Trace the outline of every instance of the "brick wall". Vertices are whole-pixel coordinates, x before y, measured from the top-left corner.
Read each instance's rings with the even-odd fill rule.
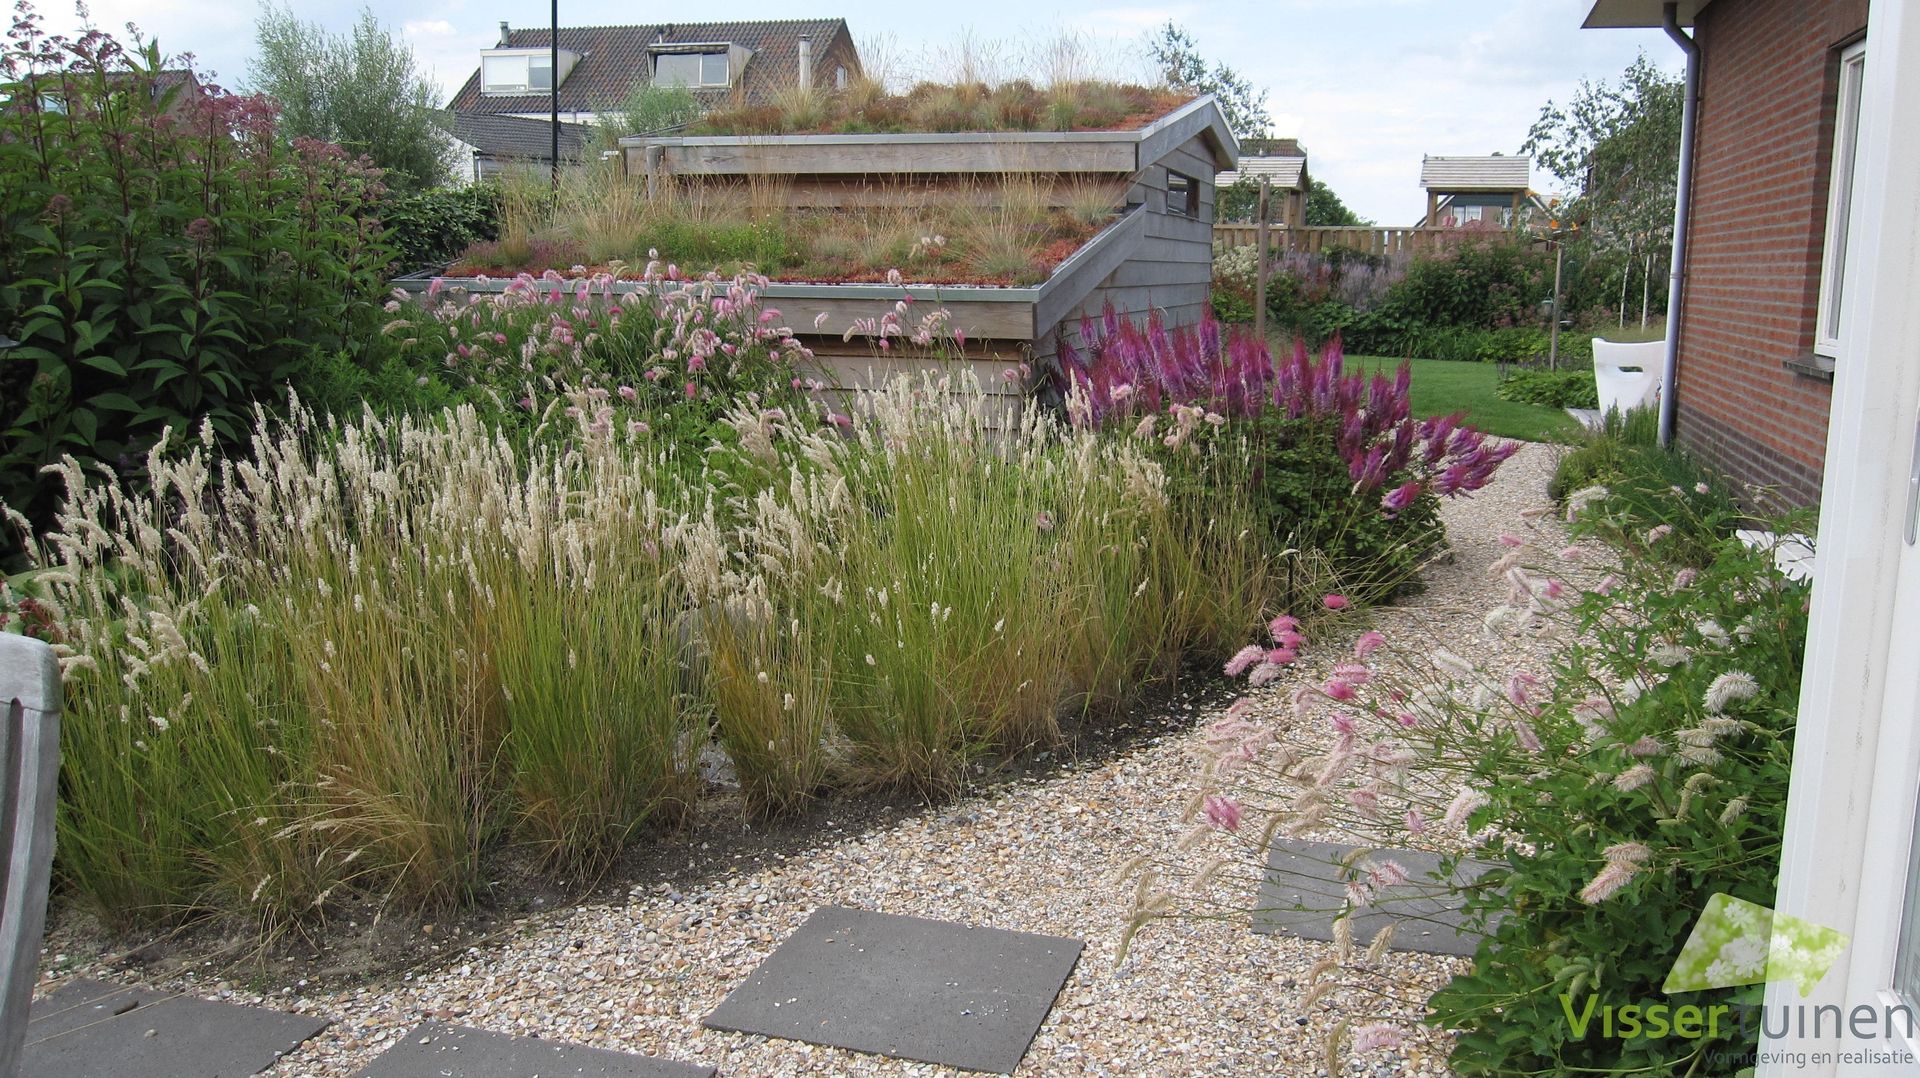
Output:
[[[1773,489],[1784,503],[1809,504],[1818,501],[1831,383],[1782,365],[1811,355],[1824,228],[1839,47],[1858,37],[1866,22],[1867,0],[1717,0],[1702,11],[1695,31],[1704,55],[1676,396],[1677,436],[1683,445],[1734,478]]]

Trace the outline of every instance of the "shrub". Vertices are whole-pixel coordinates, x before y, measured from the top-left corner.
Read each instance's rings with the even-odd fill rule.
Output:
[[[368,210],[382,189],[376,173],[328,144],[281,138],[269,102],[186,86],[160,87],[158,47],[129,52],[98,31],[71,42],[43,35],[30,9],[12,25],[0,64],[0,166],[0,209],[10,241],[0,246],[0,331],[22,342],[0,359],[0,499],[41,525],[50,518],[58,490],[40,471],[68,454],[131,475],[161,431],[206,422],[217,440],[242,438],[254,401],[271,402],[315,362],[357,353],[368,335],[389,253]]]
[[[1129,425],[1140,437],[1176,452],[1214,437],[1207,431],[1232,427],[1252,458],[1252,498],[1264,528],[1280,549],[1312,550],[1337,583],[1362,598],[1380,598],[1403,586],[1443,539],[1434,516],[1434,500],[1480,489],[1516,446],[1496,446],[1454,417],[1415,421],[1409,403],[1410,370],[1403,366],[1395,379],[1345,371],[1337,342],[1314,358],[1300,341],[1290,356],[1277,362],[1263,343],[1244,335],[1227,337],[1214,322],[1169,333],[1154,313],[1143,324],[1120,316],[1109,306],[1100,320],[1082,320],[1082,349],[1067,349],[1061,362],[1067,386],[1084,394],[1084,423]]]
[[[496,239],[499,231],[499,191],[490,185],[478,184],[461,188],[438,188],[387,199],[378,209],[380,221],[389,231],[388,241],[394,250],[393,269],[403,274],[446,263],[473,244]]]
[[[1556,408],[1598,408],[1598,388],[1593,372],[1589,369],[1563,370],[1558,371],[1534,368],[1514,370],[1502,379],[1495,392],[1502,400]]]
[[[1657,999],[1689,927],[1717,891],[1766,906],[1774,897],[1809,589],[1774,572],[1771,555],[1722,539],[1702,567],[1676,572],[1659,552],[1671,533],[1624,531],[1611,501],[1597,499],[1577,514],[1583,540],[1602,530],[1627,539],[1613,552],[1502,536],[1511,596],[1486,616],[1489,632],[1560,639],[1549,670],[1471,664],[1415,630],[1403,635],[1363,634],[1324,684],[1302,688],[1287,722],[1265,723],[1241,705],[1211,731],[1197,802],[1221,841],[1186,844],[1262,874],[1274,835],[1333,830],[1362,846],[1337,869],[1346,883],[1343,920],[1363,911],[1393,922],[1418,915],[1400,905],[1454,889],[1445,879],[1469,855],[1493,866],[1462,893],[1474,928],[1486,934],[1469,970],[1428,998],[1413,998],[1375,962],[1387,938],[1363,952],[1337,924],[1335,954],[1303,986],[1307,1004],[1332,1001],[1346,1019],[1332,1032],[1331,1071],[1349,1036],[1365,1050],[1398,1043],[1409,1014],[1453,1034],[1451,1069],[1464,1075],[1703,1072],[1703,1060],[1753,1048],[1733,1019],[1700,1037],[1612,1037],[1567,1021],[1587,1008]],[[1179,905],[1213,915],[1206,886],[1223,875],[1218,863],[1190,877],[1183,858],[1161,861],[1140,888],[1128,934]],[[1249,647],[1227,669],[1253,669],[1257,685],[1311,643],[1290,617],[1273,624],[1271,641]],[[1386,849],[1406,845],[1442,853],[1441,878],[1415,879]],[[1691,994],[1688,1004],[1753,1006],[1758,987]],[[1698,519],[1697,531],[1718,532],[1726,521]],[[1178,893],[1155,890],[1169,872]],[[1677,497],[1670,512],[1693,511]]]

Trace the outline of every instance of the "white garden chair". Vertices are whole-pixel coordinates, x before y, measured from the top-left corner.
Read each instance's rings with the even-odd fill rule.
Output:
[[[53,849],[62,695],[59,668],[51,648],[39,641],[0,630],[0,1078],[15,1078],[19,1073],[29,1008],[37,976]]]
[[[1623,413],[1651,404],[1658,398],[1661,367],[1665,356],[1666,342],[1622,343],[1596,338],[1592,342],[1599,410],[1602,416],[1615,409]]]

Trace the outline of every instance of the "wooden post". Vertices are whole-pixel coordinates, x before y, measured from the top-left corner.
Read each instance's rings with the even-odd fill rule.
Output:
[[[1555,240],[1556,258],[1555,274],[1551,307],[1552,324],[1550,330],[1549,370],[1557,370],[1557,350],[1561,324],[1561,295],[1564,246],[1559,240]]]
[[[0,955],[0,1076],[19,1074],[43,933],[54,844],[59,765],[59,729],[64,704],[59,666],[51,648],[43,642],[14,634],[0,634],[0,766],[5,766],[4,834],[0,834],[0,932],[4,937]]]
[[[1259,180],[1256,218],[1257,286],[1255,320],[1255,338],[1264,345],[1266,338],[1266,307],[1269,271],[1268,264],[1270,180],[1264,176]]]

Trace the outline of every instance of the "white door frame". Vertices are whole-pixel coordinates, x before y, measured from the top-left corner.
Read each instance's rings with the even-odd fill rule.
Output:
[[[1850,934],[1853,945],[1807,999],[1788,984],[1768,985],[1769,1014],[1784,1006],[1880,1006],[1890,981],[1920,778],[1920,604],[1920,553],[1905,544],[1911,458],[1920,411],[1920,137],[1920,4],[1920,0],[1873,0],[1870,10],[1859,163],[1839,363],[1830,418],[1809,642],[1800,704],[1777,909]],[[1920,1068],[1811,1061],[1815,1052],[1903,1046],[1790,1037],[1761,1043],[1762,1053],[1805,1052],[1808,1064],[1762,1063],[1760,1076],[1883,1076],[1920,1074]]]

